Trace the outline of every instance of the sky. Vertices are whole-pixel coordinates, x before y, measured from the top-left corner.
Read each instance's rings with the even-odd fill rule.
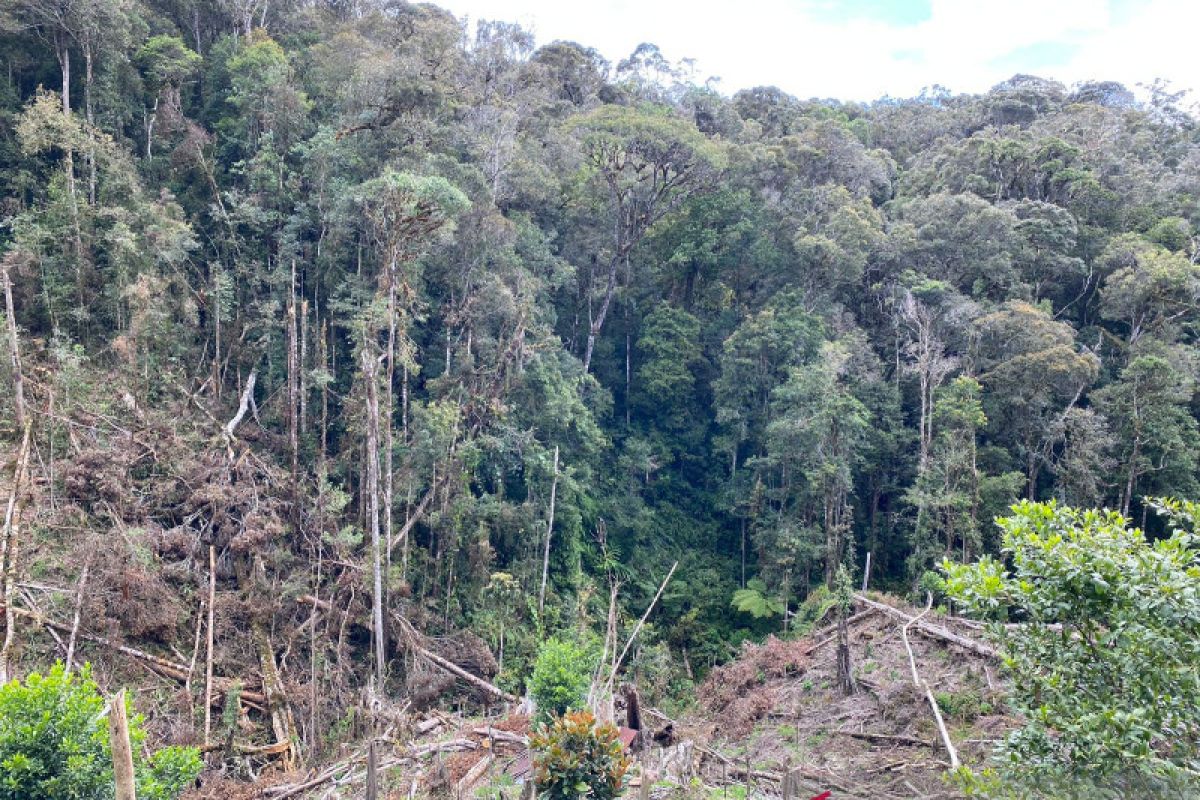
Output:
[[[939,84],[955,92],[981,92],[1017,73],[1035,74],[1071,84],[1083,80],[1118,80],[1130,88],[1163,77],[1176,89],[1200,88],[1200,0],[434,0],[469,21],[472,33],[477,19],[517,22],[535,34],[539,46],[562,38],[594,47],[615,64],[642,42],[656,43],[667,60],[695,59],[697,80],[720,77],[715,87],[727,95],[752,86],[774,85],[801,98],[817,97],[856,101],[917,95],[922,88]]]

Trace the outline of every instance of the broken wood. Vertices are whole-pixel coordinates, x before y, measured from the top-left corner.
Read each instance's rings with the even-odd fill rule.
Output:
[[[222,430],[226,441],[227,447],[231,447],[234,439],[236,430],[253,402],[253,394],[257,378],[257,369],[252,369],[248,377],[239,401],[239,407],[233,418],[228,421]]]
[[[463,777],[456,786],[455,791],[455,796],[460,797],[464,797],[473,786],[486,772],[490,767],[495,758],[493,754],[489,753],[477,762]]]
[[[288,748],[284,751],[283,765],[285,770],[295,769],[298,756],[293,743],[298,740],[293,715],[284,690],[275,659],[274,652],[266,632],[261,624],[256,623],[253,627],[253,634],[258,650],[266,705],[276,741],[288,743]]]
[[[183,682],[187,681],[187,666],[163,658],[139,649],[117,643],[105,637],[80,631],[77,638],[107,647],[142,662],[158,674]],[[266,696],[260,692],[245,688],[246,682],[228,678],[214,678],[213,687],[219,692],[226,692],[236,684],[243,686],[240,692],[240,698],[244,701],[258,705],[266,705]],[[15,616],[30,619],[46,628],[61,632],[69,632],[70,626],[51,619],[39,613],[13,605],[9,607]]]
[[[418,655],[433,664],[463,680],[472,686],[488,694],[508,702],[517,703],[521,699],[500,689],[494,685],[470,673],[453,663],[422,646],[419,642],[419,634],[406,619],[397,613],[393,613],[394,617],[406,634],[407,645]]]
[[[528,746],[528,737],[499,729],[487,727],[477,727],[472,729],[473,734],[499,742],[509,743],[521,746]]]
[[[998,654],[993,648],[974,640],[954,633],[946,628],[922,620],[914,623],[914,629],[930,638],[937,639],[954,645],[980,656],[992,659],[998,659]],[[867,607],[880,611],[905,623],[912,621],[913,617],[901,610],[880,602],[872,600],[860,594],[854,596],[855,601]]]
[[[110,699],[109,720],[110,744],[113,762],[116,800],[136,800],[135,778],[126,707],[125,689],[122,689]]]

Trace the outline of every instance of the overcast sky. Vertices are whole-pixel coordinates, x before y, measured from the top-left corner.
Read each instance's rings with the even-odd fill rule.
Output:
[[[1055,78],[1069,84],[1084,79],[1117,80],[1131,87],[1165,77],[1176,88],[1200,88],[1200,0],[434,0],[472,23],[480,19],[514,20],[535,33],[539,45],[563,38],[594,47],[615,63],[642,42],[656,43],[668,60],[696,59],[698,78],[720,77],[719,90],[728,94],[746,87],[772,84],[798,96],[858,100],[915,95],[922,87],[940,84],[956,92],[979,92],[1020,71]]]

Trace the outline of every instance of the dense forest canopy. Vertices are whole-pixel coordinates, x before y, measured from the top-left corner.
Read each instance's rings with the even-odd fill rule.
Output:
[[[672,564],[679,562],[632,663],[665,682],[695,680],[745,638],[775,630],[845,564],[859,582],[869,553],[872,584],[910,592],[942,558],[969,562],[1000,547],[993,518],[1021,499],[1111,508],[1159,533],[1147,496],[1199,497],[1200,124],[1166,82],[1133,91],[1103,80],[1071,86],[1020,74],[979,96],[937,90],[864,104],[795,98],[768,86],[722,95],[647,44],[616,64],[574,41],[536,45],[530,33],[504,21],[467,25],[434,5],[381,0],[11,0],[0,11],[0,277],[7,295],[1,431],[14,451],[30,427],[38,498],[26,514],[31,563],[70,586],[91,562],[96,625],[127,637],[189,644],[212,553],[224,605],[217,610],[218,662],[253,661],[265,631],[283,639],[323,608],[338,609],[328,638],[288,637],[298,694],[299,723],[311,743],[370,675],[396,682],[404,672],[381,643],[399,635],[397,612],[431,632],[471,628],[498,654],[501,687],[520,688],[540,639],[555,630],[605,630],[610,591],[618,596],[617,626],[631,629]]]

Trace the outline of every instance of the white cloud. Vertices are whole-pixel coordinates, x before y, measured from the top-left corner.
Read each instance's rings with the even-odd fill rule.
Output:
[[[838,21],[827,12],[815,14],[812,3],[793,0],[744,0],[740,3],[714,0],[593,0],[583,3],[558,0],[442,0],[457,15],[519,22],[534,32],[540,44],[567,38],[596,48],[615,63],[644,41],[655,42],[669,59],[695,58],[700,76],[720,75],[724,92],[771,83],[797,95],[869,100],[883,95],[908,96],[936,82],[956,91],[980,92],[1017,72],[1030,72],[1070,82],[1085,79],[1119,80],[1130,86],[1164,76],[1179,87],[1200,86],[1200,61],[1195,58],[1192,40],[1200,28],[1200,3],[1192,0],[1146,0],[1133,14],[1115,15],[1108,0],[932,0],[930,18],[910,26],[859,17]]]

